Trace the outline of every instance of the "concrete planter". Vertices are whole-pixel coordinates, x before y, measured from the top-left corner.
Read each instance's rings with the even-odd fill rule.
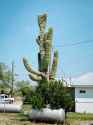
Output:
[[[63,122],[65,119],[65,111],[63,109],[59,109],[53,110],[49,108],[44,108],[40,110],[38,110],[32,109],[28,114],[28,115],[31,120],[38,121],[52,122]]]

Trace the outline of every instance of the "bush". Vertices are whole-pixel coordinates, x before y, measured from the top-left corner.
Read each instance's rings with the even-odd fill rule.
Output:
[[[74,102],[73,104],[73,100],[72,97],[69,91],[66,87],[63,86],[63,82],[61,81],[56,81],[52,80],[54,81],[48,81],[50,82],[45,81],[41,81],[38,86],[37,86],[35,91],[30,91],[30,93],[29,93],[24,97],[26,97],[25,100],[26,104],[27,102],[31,104],[33,108],[38,109],[42,108],[49,104],[51,108],[51,109],[55,109],[64,108],[66,112],[67,111],[70,111],[73,106]],[[27,91],[27,88],[25,88],[24,91],[25,95]]]
[[[31,87],[25,86],[27,87],[24,87],[20,88],[20,90],[22,94],[23,97],[28,95],[32,90]]]
[[[70,93],[67,88],[63,86],[63,82],[61,81],[51,81],[48,83],[49,82],[43,83],[45,82],[41,82],[37,88],[37,93],[39,93],[43,99],[44,102],[43,102],[45,105],[50,104],[50,107],[53,109],[63,108],[67,111],[71,110],[71,109],[73,106],[73,101],[72,97]]]
[[[44,103],[43,99],[40,94],[34,94],[31,98],[31,100],[32,108],[37,109],[42,109],[40,108],[44,107]]]
[[[44,107],[44,102],[42,96],[40,94],[33,90],[34,91],[30,91],[30,93],[25,96],[25,98],[24,103],[29,104],[33,105],[32,106],[32,108],[36,109],[40,109],[40,108]]]

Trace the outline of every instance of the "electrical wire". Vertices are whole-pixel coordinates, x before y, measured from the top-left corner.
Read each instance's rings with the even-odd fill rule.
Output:
[[[54,48],[54,46],[57,47],[66,47],[75,46],[83,44],[93,43],[93,40],[85,40],[83,41],[79,41],[67,44],[62,44],[64,45],[60,44],[57,44],[53,46]]]

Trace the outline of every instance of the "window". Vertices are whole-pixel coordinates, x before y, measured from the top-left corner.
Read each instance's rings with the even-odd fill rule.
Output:
[[[80,90],[81,95],[82,94],[85,94],[86,92],[86,90]]]
[[[2,95],[1,98],[2,99],[5,97]]]
[[[6,96],[5,94],[5,98],[8,98],[7,94]]]

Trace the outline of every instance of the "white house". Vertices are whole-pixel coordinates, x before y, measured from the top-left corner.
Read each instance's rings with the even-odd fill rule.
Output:
[[[81,76],[77,78],[73,79],[72,80],[72,85],[70,86],[75,87],[75,112],[86,113],[93,113],[93,72],[89,73],[88,73]]]

